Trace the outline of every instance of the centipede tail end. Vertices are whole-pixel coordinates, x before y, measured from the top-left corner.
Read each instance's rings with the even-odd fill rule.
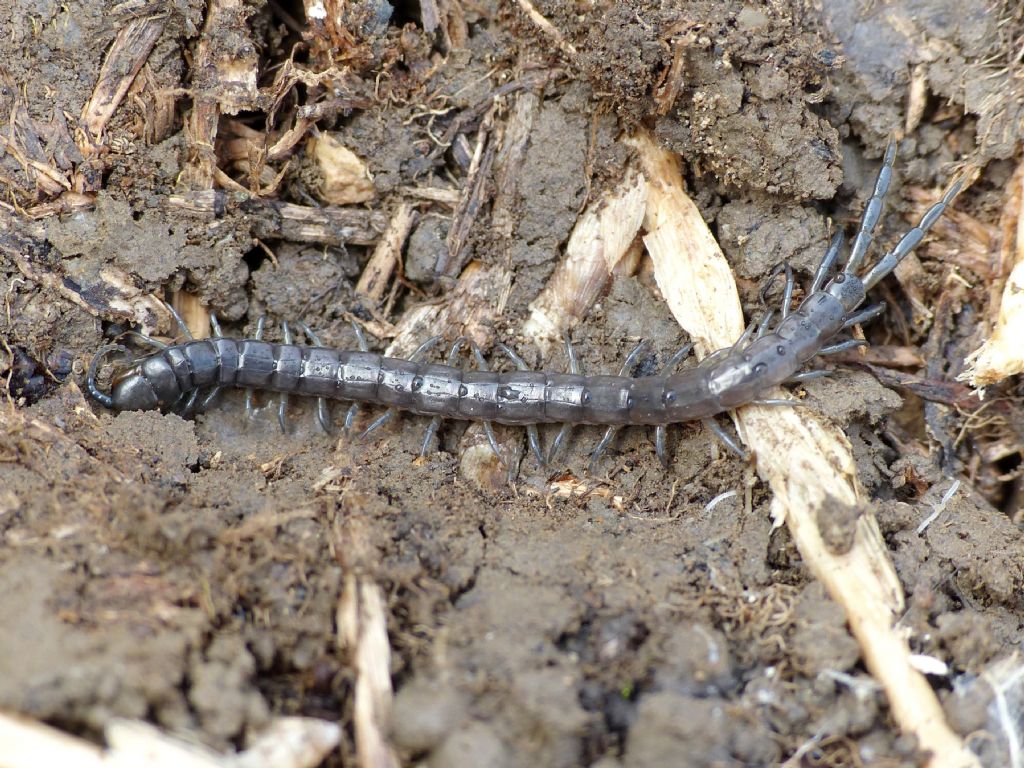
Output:
[[[113,398],[108,394],[100,390],[96,383],[96,379],[100,362],[112,352],[116,351],[126,355],[130,354],[128,348],[120,344],[109,344],[101,347],[94,355],[88,368],[86,382],[87,390],[90,396],[107,408],[114,408]]]

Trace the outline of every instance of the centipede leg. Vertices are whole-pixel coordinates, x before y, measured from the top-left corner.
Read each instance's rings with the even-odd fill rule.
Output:
[[[670,463],[667,448],[667,425],[656,425],[655,430],[654,446],[656,454],[661,464],[665,469],[669,469]]]
[[[184,418],[188,418],[192,413],[201,390],[199,389],[195,389],[189,394],[184,406],[181,408],[180,415]]]
[[[208,395],[204,398],[199,406],[199,412],[205,412],[216,400],[223,388],[221,385],[216,385],[211,390]]]
[[[781,309],[783,320],[789,315],[795,286],[795,274],[788,262],[781,262],[773,267],[766,279],[759,292],[759,296],[762,306],[767,307],[767,294],[772,285],[775,278],[784,273],[785,279]]]
[[[844,240],[844,233],[840,230],[833,238],[827,251],[816,271],[808,294],[814,293],[822,289],[831,276],[837,262]]]
[[[656,425],[654,433],[654,445],[656,454],[663,467],[668,469],[670,462],[667,449],[667,425]],[[689,343],[677,350],[661,369],[661,375],[666,378],[672,374],[680,362],[688,356],[693,348],[693,344]]]
[[[548,454],[548,464],[552,463],[555,459],[565,441],[570,435],[574,425],[568,423],[564,423],[559,430],[550,447]],[[568,362],[569,373],[576,375],[581,374],[581,369],[577,355],[573,346],[568,331],[564,336],[564,341]]]
[[[376,419],[356,438],[361,441],[366,439],[372,433],[392,420],[397,412],[394,408],[388,408],[383,414]]]
[[[211,312],[209,317],[214,338],[221,338],[223,335],[222,330],[217,317],[216,314]]]
[[[250,423],[255,417],[255,408],[254,403],[255,393],[253,388],[245,388],[245,411],[247,419]],[[265,316],[260,316],[257,321],[256,330],[254,334],[254,340],[261,340],[263,335],[265,324]]]
[[[614,438],[620,427],[612,425],[608,426],[602,438],[592,453],[588,467],[588,471],[591,475],[595,474],[596,467],[603,453]],[[629,374],[640,354],[646,349],[647,345],[646,341],[641,340],[638,344],[629,354],[624,361],[619,372],[618,376],[625,376]]]
[[[534,456],[539,468],[544,468],[546,461],[540,443],[539,431],[535,424],[531,424],[526,426],[527,437],[529,446]],[[518,370],[523,371],[527,371],[531,370],[523,358],[508,346],[499,342],[496,346],[511,360]]]
[[[787,379],[784,383],[797,383],[820,378],[823,378],[831,375],[831,371],[823,370],[811,370],[795,374]]]
[[[279,393],[279,398],[277,414],[280,427],[283,434],[288,434],[287,417],[287,409],[289,401],[289,397],[287,393]],[[286,320],[282,324],[284,343],[288,345],[293,344],[293,336]]]
[[[851,339],[845,341],[830,345],[821,348],[817,354],[822,356],[839,353],[863,346],[867,346],[867,341],[856,339]]]
[[[343,433],[346,438],[350,436],[352,428],[357,417],[360,409],[359,403],[353,402],[348,408],[343,421]],[[357,347],[362,352],[368,352],[369,348],[361,328],[354,320],[349,320],[357,340]]]
[[[502,457],[500,449],[493,428],[492,422],[485,420],[482,425],[490,445],[498,461],[508,468],[511,476],[511,469],[510,462],[507,463]],[[470,346],[478,368],[481,371],[488,371],[489,367],[486,360],[478,346],[475,342],[470,341]]]
[[[702,420],[702,425],[718,438],[722,443],[739,457],[744,460],[748,459],[748,454],[732,439],[714,419],[710,418]]]
[[[159,350],[167,349],[170,345],[134,330],[128,330],[126,334],[140,341],[144,344]]]
[[[317,407],[316,417],[319,425],[324,432],[328,434],[332,434],[333,430],[328,399],[324,397],[316,397]],[[299,321],[299,325],[307,337],[314,346],[321,347],[322,343],[318,335],[304,322]]]
[[[443,420],[440,415],[435,415],[431,420],[425,432],[419,456],[423,458],[427,455],[431,441],[441,425]],[[458,358],[460,352],[466,341],[465,337],[459,337],[453,344],[449,350],[446,363],[450,366],[454,366]]]
[[[346,437],[350,434],[351,430],[359,411],[359,403],[352,403],[346,413],[343,423],[343,432]]]
[[[193,340],[194,337],[184,320],[175,308],[170,304],[166,302],[162,302],[171,315],[182,334],[187,340]]]
[[[877,317],[884,312],[886,306],[884,302],[880,302],[864,309],[849,317],[844,323],[841,329],[845,330],[856,325],[867,322]]]

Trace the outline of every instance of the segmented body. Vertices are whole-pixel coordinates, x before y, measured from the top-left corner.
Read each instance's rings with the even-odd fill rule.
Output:
[[[445,419],[462,419],[530,426],[543,423],[602,424],[611,427],[601,450],[615,427],[634,425],[664,425],[707,418],[758,400],[767,390],[792,378],[810,358],[857,342],[828,346],[843,329],[877,315],[882,306],[858,311],[868,291],[919,243],[961,188],[957,180],[914,227],[862,278],[857,275],[872,239],[891,176],[896,145],[890,144],[845,268],[832,278],[843,237],[837,236],[823,258],[808,295],[794,312],[788,311],[794,284],[789,268],[781,320],[771,331],[764,321],[752,341],[748,332],[735,347],[713,354],[705,364],[673,373],[674,363],[660,375],[639,377],[527,371],[522,360],[509,351],[519,370],[494,372],[382,356],[374,353],[222,337],[175,344],[136,361],[115,375],[109,396],[95,386],[96,366],[106,350],[125,348],[115,345],[100,350],[89,369],[88,388],[93,397],[116,410],[173,409],[186,402],[189,411],[199,391],[216,391],[226,386],[374,404]]]
[[[754,399],[766,389],[789,378],[840,330],[849,311],[841,297],[853,308],[863,299],[863,287],[857,279],[836,281],[807,298],[797,310],[787,316],[774,331],[721,358],[714,365],[687,369],[670,375],[640,377],[520,371],[501,372],[464,370],[453,366],[393,358],[367,352],[223,337],[179,343],[136,361],[116,378],[111,395],[114,405],[131,402],[136,409],[167,408],[196,390],[214,387],[236,387],[381,405],[420,414],[452,419],[482,420],[514,425],[553,423],[625,425],[661,425],[706,418]]]

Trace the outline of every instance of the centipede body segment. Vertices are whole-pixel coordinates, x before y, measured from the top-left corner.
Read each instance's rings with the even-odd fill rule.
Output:
[[[868,290],[892,270],[917,245],[960,190],[963,181],[956,180],[920,221],[861,278],[858,274],[869,249],[891,178],[897,147],[890,143],[845,266],[834,275],[843,239],[838,235],[824,256],[807,295],[796,310],[788,311],[793,291],[793,273],[786,267],[786,284],[779,322],[771,328],[772,313],[750,328],[735,345],[712,354],[702,365],[676,371],[677,358],[659,374],[632,378],[625,369],[618,375],[589,375],[526,370],[520,358],[506,348],[517,367],[514,371],[466,370],[455,365],[454,350],[447,364],[422,361],[419,352],[410,359],[388,357],[364,350],[340,350],[321,346],[310,330],[314,345],[291,344],[290,331],[283,343],[220,336],[166,346],[116,372],[109,395],[96,386],[97,364],[112,351],[127,351],[119,344],[99,349],[88,371],[87,388],[96,401],[116,410],[174,410],[191,412],[201,392],[210,396],[224,387],[315,397],[320,400],[319,418],[324,424],[327,399],[370,404],[417,414],[443,419],[459,419],[527,426],[549,423],[608,425],[611,429],[633,425],[658,426],[658,453],[663,458],[665,425],[703,419],[756,401],[773,386],[804,377],[800,370],[809,359],[862,343],[841,338],[842,330],[878,315],[880,305],[861,309]],[[534,429],[530,443],[541,461]],[[483,358],[477,353],[479,368],[487,368]]]

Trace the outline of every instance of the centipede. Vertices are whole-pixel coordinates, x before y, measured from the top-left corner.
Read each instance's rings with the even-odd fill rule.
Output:
[[[278,417],[284,430],[289,396],[315,397],[320,427],[332,430],[329,401],[349,401],[343,429],[350,430],[360,405],[381,406],[387,410],[363,431],[365,437],[401,411],[431,418],[422,453],[444,419],[482,422],[493,450],[500,455],[492,427],[494,423],[526,427],[532,452],[540,465],[551,462],[574,425],[602,425],[607,428],[591,458],[592,467],[621,427],[653,426],[656,454],[667,467],[666,431],[669,425],[699,421],[741,456],[743,452],[713,419],[718,415],[749,404],[790,405],[799,401],[763,397],[771,388],[828,374],[827,370],[803,370],[809,361],[866,344],[863,340],[845,337],[845,332],[882,314],[884,302],[865,306],[869,292],[918,246],[963,187],[963,177],[953,181],[913,228],[867,270],[863,269],[892,179],[897,145],[890,141],[848,255],[840,266],[844,237],[841,229],[832,239],[801,302],[792,309],[796,281],[793,270],[784,263],[775,268],[761,292],[763,302],[771,281],[785,277],[780,309],[767,309],[734,343],[707,356],[699,365],[680,367],[692,349],[689,345],[674,353],[656,375],[629,375],[644,345],[631,352],[617,375],[584,375],[570,343],[568,372],[533,371],[513,349],[500,343],[497,347],[511,362],[513,370],[491,371],[478,346],[462,338],[454,342],[443,364],[424,359],[441,338],[428,339],[407,359],[371,352],[357,326],[358,349],[336,349],[322,345],[314,331],[300,323],[306,343],[298,343],[285,323],[283,343],[264,341],[262,318],[252,339],[223,336],[215,319],[213,337],[195,340],[174,310],[185,340],[171,345],[143,336],[156,351],[134,359],[124,344],[108,344],[97,350],[87,371],[86,390],[98,403],[114,411],[159,410],[188,416],[209,406],[225,387],[246,390],[246,410],[251,416],[254,392],[270,392],[279,395]],[[115,368],[107,393],[96,384],[100,362],[115,352],[128,358],[128,363]],[[541,449],[538,424],[562,424],[547,453]],[[467,345],[476,363],[476,370],[458,365]]]

